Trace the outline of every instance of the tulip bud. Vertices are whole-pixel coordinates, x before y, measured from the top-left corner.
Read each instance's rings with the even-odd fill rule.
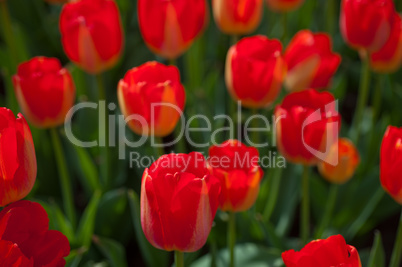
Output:
[[[364,1],[360,0],[342,0],[341,6],[340,25],[342,35],[345,41],[352,47],[358,50],[377,51],[384,45],[390,34],[391,30],[392,21],[394,18],[395,9],[392,0],[368,0]]]
[[[286,267],[326,266],[337,266],[360,267],[362,266],[358,252],[353,246],[347,245],[345,239],[340,235],[335,235],[323,240],[314,240],[307,244],[303,249],[298,252],[291,250],[286,251],[281,254]]]
[[[4,266],[19,266],[24,267],[35,266],[65,266],[66,263],[64,257],[68,256],[70,252],[70,248],[68,240],[61,232],[53,230],[49,230],[49,221],[48,216],[45,210],[40,204],[29,201],[19,201],[6,206],[0,213],[0,262],[3,260],[12,262],[19,258],[22,262],[26,262],[26,265],[18,261],[18,265],[1,265]],[[7,255],[5,259],[1,257],[2,250],[1,247],[5,245],[10,247],[10,241],[13,245],[13,253]]]
[[[138,0],[138,18],[141,33],[146,44],[153,52],[167,59],[174,59],[178,57],[186,51],[190,47],[192,43],[202,31],[207,23],[208,19],[207,6],[205,0],[181,0],[171,1],[149,0]]]
[[[235,35],[239,35],[246,34],[252,32],[257,28],[260,23],[262,15],[263,9],[263,0],[239,0],[235,1],[231,0],[213,0],[212,5],[215,22],[221,31],[227,34]]]
[[[324,33],[313,34],[310,30],[302,30],[295,35],[289,44],[285,52],[284,57],[287,64],[288,70],[285,80],[285,85],[289,91],[298,91],[309,88],[323,89],[328,87],[331,79],[337,70],[341,60],[340,56],[332,51],[332,44],[331,37]]]
[[[338,142],[333,144],[330,149],[325,160],[320,162],[318,165],[318,169],[321,175],[327,180],[332,183],[339,184],[345,183],[354,175],[355,171],[358,166],[360,162],[360,157],[357,149],[349,139],[342,138],[338,140]],[[329,163],[331,162],[337,162],[335,166]]]
[[[307,165],[314,165],[325,157],[325,152],[336,142],[340,128],[340,116],[337,110],[335,98],[330,92],[323,92],[320,93],[313,89],[309,89],[298,92],[291,93],[284,98],[282,104],[278,105],[275,110],[277,139],[278,149],[285,158],[291,162]]]
[[[64,123],[67,114],[74,104],[75,96],[75,86],[71,75],[68,70],[62,67],[58,59],[54,58],[39,57],[35,57],[30,60],[19,65],[17,74],[13,76],[13,81],[16,94],[18,101],[23,113],[30,122],[37,127],[42,128],[48,128],[58,126]]]
[[[296,9],[303,4],[304,0],[267,0],[268,7],[272,10],[274,11],[283,12],[288,12],[293,10]]]
[[[175,66],[167,66],[157,62],[149,62],[137,67],[129,70],[121,80],[118,85],[118,100],[123,114],[128,121],[129,127],[136,133],[140,135],[152,135],[160,137],[166,136],[172,132],[181,116],[184,108],[185,100],[185,91],[183,86],[180,81],[180,74],[178,70]]]
[[[382,73],[391,73],[397,71],[401,67],[402,61],[402,20],[399,14],[395,13],[394,17],[395,16],[390,36],[385,44],[379,51],[373,52],[370,56],[370,64],[372,69],[377,72]]]
[[[230,48],[226,60],[225,75],[226,85],[233,99],[241,101],[243,106],[251,108],[260,108],[265,107],[272,103],[277,97],[280,91],[284,77],[286,73],[286,65],[281,55],[282,47],[281,43],[277,40],[270,40],[263,35],[244,38]]]
[[[37,169],[35,151],[30,129],[23,116],[19,114],[17,120],[13,115],[12,111],[5,108],[0,108],[0,207],[19,200],[28,195],[32,188],[36,179]]]
[[[219,200],[219,206],[221,210],[226,211],[238,212],[245,211],[251,208],[254,204],[257,198],[260,186],[260,182],[263,176],[263,172],[258,164],[259,158],[259,153],[257,149],[253,147],[248,147],[236,140],[229,140],[218,146],[212,146],[209,150],[209,158],[208,162],[211,175],[217,177],[221,183],[221,192]]]
[[[386,192],[388,192],[395,201],[402,205],[402,181],[401,177],[402,169],[402,128],[392,127],[394,126],[389,126],[383,138],[381,146],[380,159],[380,178],[382,186]]]
[[[210,232],[212,225],[218,206],[218,199],[220,191],[220,184],[218,179],[209,175],[205,160],[202,154],[195,152],[188,154],[171,154],[160,157],[157,161],[152,164],[150,168],[145,170],[142,180],[141,193],[141,225],[147,239],[154,247],[169,251],[175,250],[185,252],[193,252],[200,249],[205,243]]]
[[[119,10],[116,4],[113,0],[82,0],[70,2],[64,5],[60,15],[60,20],[59,24],[62,38],[62,44],[65,52],[69,59],[86,71],[92,74],[98,74],[113,67],[117,62],[120,57],[123,47],[123,35]]]

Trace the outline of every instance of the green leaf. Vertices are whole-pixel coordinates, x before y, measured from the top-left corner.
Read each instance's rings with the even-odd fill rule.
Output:
[[[101,192],[100,191],[96,191],[93,196],[85,210],[83,214],[78,228],[77,237],[78,243],[83,246],[87,248],[89,248],[94,230],[94,226],[95,222],[96,214],[101,196]]]
[[[66,262],[66,267],[78,267],[82,259],[84,252],[86,252],[86,249],[79,248],[81,249],[73,250],[71,251],[69,255],[65,258]]]
[[[383,248],[381,233],[378,231],[375,232],[375,237],[373,246],[371,250],[368,267],[384,267],[385,265],[385,257],[384,246]]]
[[[106,238],[96,236],[95,238],[94,236],[94,242],[95,244],[106,258],[108,259],[112,267],[125,267],[127,266],[125,250],[124,246],[118,242],[114,240]]]
[[[136,238],[143,257],[148,266],[155,267],[167,266],[168,258],[168,253],[164,251],[158,250],[151,245],[146,238],[142,230],[140,218],[140,204],[138,196],[134,191],[130,190],[128,193],[131,214],[135,232]]]
[[[77,158],[76,162],[79,167],[81,176],[79,175],[83,184],[87,188],[90,193],[92,193],[97,190],[100,189],[99,178],[98,180],[99,175],[96,167],[89,154],[87,150],[81,147],[77,146],[72,146],[74,147]]]
[[[281,258],[281,250],[274,249],[258,246],[254,244],[248,243],[243,244],[235,246],[235,261],[237,266],[258,267],[278,267],[283,266],[283,262]],[[218,252],[216,260],[216,267],[224,267],[229,266],[229,253],[227,249],[224,249]],[[211,266],[211,255],[207,254],[191,264],[192,267],[207,267]]]

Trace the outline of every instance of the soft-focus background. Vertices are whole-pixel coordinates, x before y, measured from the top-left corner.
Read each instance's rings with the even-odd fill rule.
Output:
[[[73,233],[69,224],[63,215],[58,175],[49,132],[31,127],[36,150],[38,166],[37,183],[28,198],[39,202],[47,209],[52,228],[62,231],[72,243],[72,252],[68,259],[68,266],[116,266],[171,266],[173,255],[152,248],[143,236],[139,220],[139,191],[143,169],[129,168],[129,160],[118,160],[117,149],[113,149],[112,179],[113,183],[101,196],[97,190],[99,177],[98,170],[99,148],[85,149],[73,146],[65,137],[63,145],[66,152],[75,195],[75,205],[81,221],[77,233]],[[362,162],[354,178],[340,188],[333,218],[322,237],[341,233],[347,241],[358,249],[365,267],[373,245],[379,254],[384,253],[385,260],[390,258],[400,211],[400,207],[381,189],[379,178],[379,149],[382,137],[388,125],[402,126],[402,69],[391,75],[372,74],[369,105],[365,112],[361,136],[358,146]],[[4,36],[5,14],[0,14],[1,31],[0,42],[0,106],[4,106],[12,88],[11,77],[16,71],[16,64],[39,55],[59,58],[72,72],[77,90],[77,102],[98,100],[96,79],[69,62],[61,46],[58,22],[61,6],[47,4],[41,0],[8,0],[11,15],[13,32],[16,42],[12,47],[13,53],[8,50]],[[237,266],[283,266],[280,253],[286,249],[297,248],[301,168],[288,163],[282,174],[278,199],[269,222],[264,217],[265,201],[270,193],[270,169],[266,169],[261,191],[255,207],[237,217]],[[227,51],[232,41],[230,37],[219,32],[210,14],[210,22],[205,32],[177,62],[187,94],[185,115],[203,114],[211,118],[215,115],[229,112],[231,103],[224,82],[224,64]],[[330,89],[338,100],[342,119],[341,137],[347,135],[355,109],[360,77],[361,62],[357,53],[345,44],[339,32],[339,0],[306,0],[302,7],[293,12],[289,13],[286,44],[297,31],[303,29],[328,32],[333,37],[334,51],[342,55],[342,62]],[[115,104],[117,84],[127,70],[150,60],[164,61],[152,54],[145,45],[140,34],[137,19],[136,0],[116,0],[120,10],[125,34],[125,51],[119,64],[104,75],[108,97]],[[206,246],[198,252],[186,254],[185,262],[194,266],[209,266],[211,259],[215,257],[218,266],[225,266],[226,253],[226,214],[218,211],[212,231]],[[312,223],[317,226],[323,214],[331,186],[314,169],[311,181]],[[93,140],[98,138],[97,111],[86,108],[86,112],[78,112],[73,121],[73,131],[81,140]],[[283,33],[282,16],[265,9],[262,23],[255,34],[263,34],[271,38],[281,38]],[[145,155],[156,155],[148,143],[135,151]],[[378,119],[373,120],[372,106],[377,101],[382,106]],[[191,137],[195,140],[209,142],[209,136],[200,134]],[[126,128],[126,135],[131,141],[139,138]],[[271,119],[272,108],[260,111]],[[381,97],[375,97],[374,89],[381,86]],[[396,1],[398,11],[402,12],[402,1]],[[221,126],[222,121],[216,121],[214,129]],[[259,152],[265,155],[270,151],[266,149]],[[191,148],[180,147],[178,152]],[[121,113],[118,109],[110,115]],[[244,115],[251,114],[245,108]],[[134,150],[127,148],[127,154]],[[283,98],[284,90],[278,102]],[[227,137],[221,136],[222,141]]]

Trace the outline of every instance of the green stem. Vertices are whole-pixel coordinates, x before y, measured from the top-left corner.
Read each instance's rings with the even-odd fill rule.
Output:
[[[401,214],[398,228],[398,232],[397,234],[395,243],[391,258],[391,262],[389,266],[392,267],[396,267],[400,266],[402,253],[402,212]]]
[[[228,231],[227,235],[227,239],[230,256],[230,267],[234,267],[235,265],[235,260],[234,249],[236,241],[236,228],[235,213],[233,212],[229,212]]]
[[[309,236],[310,219],[309,188],[309,170],[310,170],[309,166],[305,165],[303,170],[302,183],[302,194],[301,215],[301,237],[303,244],[306,244],[308,240]]]
[[[288,31],[287,23],[288,25],[287,18],[287,12],[283,12],[282,15],[282,31],[283,29],[281,40],[283,44],[285,44],[285,40],[287,37],[287,29]]]
[[[155,142],[154,147],[156,158],[157,159],[165,154],[164,147],[158,145],[163,144],[163,142],[162,138],[156,137],[151,137],[154,138]]]
[[[105,137],[105,146],[100,146],[101,154],[101,158],[100,165],[102,169],[103,176],[103,185],[106,189],[108,187],[110,175],[109,170],[109,146],[108,148],[109,140],[109,128],[108,109],[107,104],[108,106],[107,96],[103,80],[101,74],[98,74],[95,76],[98,88],[99,100],[100,101],[105,101],[105,118],[104,129],[100,129],[100,132],[105,134],[104,139]],[[101,123],[101,121],[98,122]]]
[[[252,112],[252,116],[254,116],[251,124],[251,128],[253,128],[253,130],[251,136],[251,141],[254,145],[253,146],[259,145],[260,140],[260,136],[258,131],[255,129],[259,127],[258,122],[258,117],[255,115],[258,115],[258,109],[253,109]]]
[[[334,23],[336,20],[336,1],[334,0],[327,0],[327,15],[326,24],[327,32],[331,33],[332,35],[335,31],[335,23]]]
[[[382,188],[378,188],[376,192],[375,193],[366,204],[364,208],[360,214],[357,218],[352,224],[348,230],[346,234],[346,238],[349,240],[354,238],[355,236],[359,231],[363,225],[365,225],[368,219],[373,212],[374,211],[381,200],[384,194],[384,190]]]
[[[3,32],[5,41],[10,52],[11,63],[10,67],[11,67],[10,71],[11,73],[15,72],[19,60],[18,55],[16,43],[14,37],[11,20],[9,12],[7,5],[7,1],[0,1],[0,17],[1,25],[3,25]],[[12,86],[6,86],[7,103],[7,107],[16,112],[18,111],[18,106]]]
[[[170,64],[168,65],[177,66],[177,60],[175,59],[169,59],[168,63]]]
[[[320,224],[316,232],[315,237],[316,238],[318,239],[322,237],[325,230],[328,226],[331,220],[336,201],[339,188],[339,185],[335,184],[333,184],[330,189],[329,195],[327,201],[327,205],[326,205],[324,214]]]
[[[51,128],[50,131],[52,141],[56,158],[60,180],[64,209],[68,218],[73,226],[74,227],[76,222],[74,205],[73,194],[71,186],[71,181],[69,175],[65,157],[59,135],[56,128]]]
[[[184,267],[184,253],[180,251],[176,251],[174,252],[175,254],[175,266],[178,267]]]
[[[235,45],[240,39],[240,36],[238,35],[232,35],[231,38],[231,45]]]
[[[275,168],[273,169],[274,173],[271,179],[270,184],[269,195],[263,214],[264,221],[267,222],[269,221],[276,205],[277,200],[278,198],[281,180],[281,176],[282,174],[283,168]]]
[[[357,144],[358,139],[359,141],[361,127],[365,108],[367,104],[369,89],[371,72],[370,69],[369,61],[366,55],[362,63],[362,67],[360,84],[359,93],[358,97],[356,110],[353,122],[351,137],[353,143]]]

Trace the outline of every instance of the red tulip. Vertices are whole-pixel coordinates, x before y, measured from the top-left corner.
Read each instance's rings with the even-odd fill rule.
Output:
[[[276,107],[275,112],[276,120],[278,120],[276,127],[278,149],[285,158],[294,163],[300,163],[306,165],[312,165],[317,164],[320,159],[323,160],[332,144],[336,142],[340,124],[340,116],[336,109],[336,103],[333,95],[328,92],[324,92],[320,93],[313,89],[309,89],[298,92],[292,93],[286,96],[281,104]]]
[[[13,242],[2,240],[0,240],[0,266],[26,267],[33,267],[33,259],[29,259],[22,253],[17,244],[14,244]]]
[[[297,252],[293,250],[286,251],[282,253],[282,258],[286,266],[287,267],[308,267],[306,266],[322,267],[337,266],[358,267],[362,267],[358,251],[353,246],[347,245],[344,238],[340,235],[336,235],[324,240],[318,240],[312,241],[305,246],[301,251]]]
[[[263,176],[263,172],[258,163],[259,157],[259,153],[257,149],[253,147],[248,147],[236,140],[229,140],[218,146],[212,146],[209,150],[209,159],[208,161],[211,174],[219,179],[221,183],[221,192],[219,200],[220,210],[237,212],[249,210],[255,202],[257,198],[260,186],[260,182]]]
[[[303,0],[267,0],[268,7],[273,10],[276,11],[283,12],[287,12],[295,9],[302,5],[302,3],[305,1]]]
[[[397,202],[402,205],[402,128],[392,127],[394,126],[389,126],[383,138],[381,147],[380,162],[380,178],[382,186],[394,199]]]
[[[257,108],[265,107],[272,103],[277,97],[280,91],[286,71],[286,65],[281,55],[282,47],[281,43],[277,40],[270,40],[263,35],[244,38],[230,48],[226,60],[225,78],[227,87],[232,97],[236,100],[242,101],[242,105],[246,107]]]
[[[395,9],[392,0],[342,0],[340,22],[341,32],[345,41],[352,47],[359,50],[377,51],[384,45],[390,34],[391,30],[392,21],[394,18]]]
[[[34,267],[49,266],[47,267],[65,266],[65,261],[63,258],[69,255],[70,251],[69,243],[67,239],[61,232],[53,230],[48,230],[49,224],[47,213],[40,204],[28,201],[18,201],[4,208],[0,213],[0,246],[5,245],[9,247],[11,241],[14,256],[10,255],[6,255],[2,259],[0,250],[0,261],[14,261],[16,256],[25,262],[29,261],[28,265],[21,264],[16,266],[32,266],[32,261]],[[13,266],[15,265],[5,265],[8,266]]]
[[[35,182],[37,170],[35,151],[30,129],[23,116],[19,114],[17,120],[11,111],[5,108],[0,108],[0,207],[19,200],[25,197],[31,190]]]
[[[179,0],[175,1],[155,0],[138,0],[138,18],[141,33],[147,46],[155,53],[163,57],[170,59],[175,59],[186,51],[190,46],[194,40],[203,30],[208,20],[207,6],[205,0]]]
[[[389,73],[397,71],[400,67],[402,63],[402,20],[399,14],[395,13],[395,17],[390,36],[384,46],[380,50],[375,52],[370,55],[370,62],[372,69],[378,72],[383,73]]]
[[[81,0],[70,2],[64,5],[60,17],[60,29],[62,37],[62,44],[65,52],[70,59],[86,71],[93,74],[97,74],[109,69],[115,65],[120,57],[123,47],[123,34],[119,11],[116,3],[112,0]]]
[[[166,66],[157,62],[149,62],[132,69],[125,74],[124,79],[120,80],[118,87],[118,98],[121,109],[124,116],[129,119],[128,125],[135,133],[145,135],[153,135],[161,137],[168,135],[173,131],[183,111],[185,102],[185,91],[180,81],[180,75],[178,69],[174,66]]]
[[[315,88],[320,89],[328,87],[331,79],[337,70],[341,60],[340,54],[333,53],[331,37],[324,33],[313,34],[310,30],[302,30],[295,35],[289,44],[285,52],[284,57],[288,68],[288,72],[285,81],[286,87],[291,91],[298,91],[309,88]]]
[[[238,35],[250,33],[256,29],[260,23],[263,11],[263,0],[213,0],[212,5],[215,22],[222,32],[227,34]]]
[[[42,128],[54,127],[63,124],[68,111],[73,107],[75,96],[75,89],[74,82],[71,75],[68,70],[62,67],[58,59],[54,58],[36,57],[19,65],[17,74],[12,77],[17,98],[23,112],[29,121],[36,126]]]
[[[213,220],[218,207],[218,199],[220,191],[220,184],[218,179],[209,175],[205,160],[202,154],[195,152],[188,154],[174,154],[164,155],[152,164],[150,168],[145,170],[142,180],[141,195],[141,224],[146,237],[151,244],[157,248],[169,251],[174,250],[186,252],[192,252],[201,248],[205,243],[210,232]]]
[[[318,169],[321,175],[327,180],[332,183],[338,184],[342,184],[347,182],[353,175],[360,162],[360,158],[359,153],[357,149],[351,141],[345,138],[340,138],[337,142],[332,145],[325,160],[320,162],[318,165]],[[336,165],[331,164],[331,162],[336,162]]]

